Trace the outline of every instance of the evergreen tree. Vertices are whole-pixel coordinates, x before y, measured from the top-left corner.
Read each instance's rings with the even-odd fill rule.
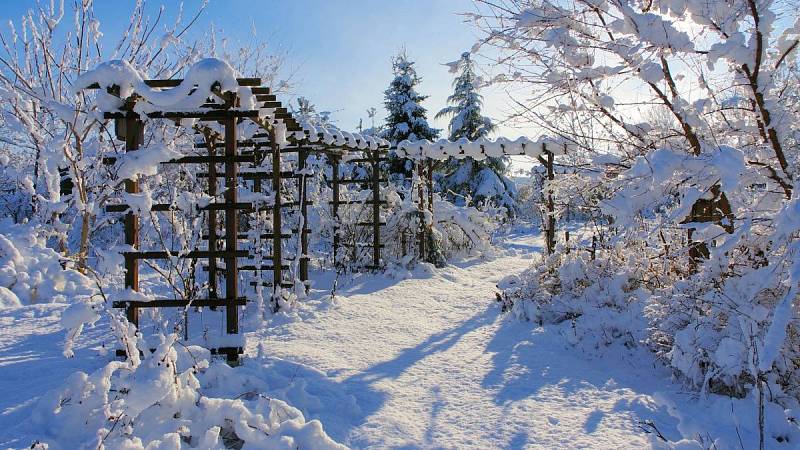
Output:
[[[386,125],[380,136],[394,144],[406,140],[412,141],[424,139],[435,140],[441,131],[430,127],[427,121],[427,110],[420,105],[427,97],[416,92],[415,88],[421,81],[413,66],[414,64],[403,51],[393,59],[394,78],[385,92],[385,106],[389,114],[386,119]],[[406,177],[411,176],[411,164],[405,159],[390,155],[390,173],[395,174],[399,173]]]
[[[313,125],[318,126],[331,127],[336,128],[334,124],[331,121],[331,112],[327,111],[318,112],[315,105],[307,98],[301,96],[296,99],[297,103],[297,107],[291,107],[293,114],[298,118],[306,121]]]
[[[507,158],[488,158],[482,161],[477,161],[472,158],[459,159],[450,159],[439,166],[439,184],[446,196],[456,203],[463,203],[463,199],[468,196],[478,203],[488,200],[513,212],[516,190],[513,182],[504,176],[507,169]],[[450,117],[448,138],[452,141],[464,138],[472,141],[486,136],[496,128],[489,118],[481,115],[482,97],[479,93],[476,85],[478,78],[475,72],[474,62],[470,58],[470,53],[465,52],[457,62],[451,64],[452,72],[460,72],[453,83],[454,91],[448,98],[449,105],[436,114],[436,118]]]

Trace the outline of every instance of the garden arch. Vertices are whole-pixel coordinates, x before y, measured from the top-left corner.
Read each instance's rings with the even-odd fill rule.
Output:
[[[244,342],[240,328],[240,308],[248,303],[239,286],[241,272],[248,272],[247,282],[258,289],[269,287],[270,307],[275,312],[287,290],[308,288],[309,274],[308,237],[307,162],[309,155],[323,155],[330,172],[330,208],[335,225],[333,236],[334,265],[338,265],[345,250],[353,254],[367,252],[371,263],[362,265],[360,269],[375,270],[383,267],[381,229],[385,225],[380,208],[387,203],[380,192],[387,181],[383,167],[390,149],[399,157],[413,160],[418,180],[416,203],[421,217],[433,212],[432,160],[528,155],[537,158],[552,169],[553,155],[563,153],[566,144],[549,139],[516,139],[402,142],[393,148],[383,139],[314,125],[297,120],[258,78],[235,78],[230,67],[218,60],[206,59],[189,69],[186,79],[165,79],[141,80],[127,63],[112,60],[76,81],[77,88],[95,90],[103,120],[113,120],[116,137],[125,142],[125,155],[106,157],[103,162],[112,165],[142,149],[145,128],[151,120],[167,120],[191,129],[196,139],[191,152],[159,159],[157,164],[188,165],[196,176],[203,179],[208,202],[195,211],[206,219],[200,246],[186,250],[142,248],[139,235],[142,214],[175,212],[176,203],[147,204],[148,211],[124,201],[140,194],[139,178],[124,179],[125,194],[119,202],[105,206],[107,212],[123,214],[125,244],[124,259],[124,285],[131,298],[114,299],[113,306],[125,310],[128,321],[138,327],[141,308],[224,308],[226,338],[210,350],[234,361],[243,350]],[[184,259],[200,265],[208,277],[200,292],[180,298],[141,298],[139,264]],[[341,242],[339,212],[352,204],[370,210],[368,218],[348,225],[364,228],[359,241]],[[244,226],[248,214],[270,214],[271,229],[254,233]],[[418,257],[426,259],[426,244],[431,228],[429,221],[419,220]],[[360,185],[369,195],[355,200],[341,196],[342,185]],[[360,178],[345,178],[339,172],[343,163],[365,166]],[[285,228],[284,217],[288,212],[300,217],[293,228]],[[299,242],[292,256],[285,252],[289,240]],[[252,200],[259,196],[266,193],[269,201]]]

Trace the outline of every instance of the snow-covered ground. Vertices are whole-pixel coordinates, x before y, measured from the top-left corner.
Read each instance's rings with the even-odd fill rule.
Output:
[[[643,350],[610,351],[588,354],[569,345],[569,325],[538,328],[533,324],[517,322],[501,314],[494,300],[496,282],[529,266],[531,254],[542,250],[539,236],[517,235],[501,241],[495,258],[469,260],[441,269],[418,268],[409,278],[365,275],[338,279],[336,297],[331,299],[332,274],[319,274],[312,298],[290,316],[277,316],[269,328],[248,334],[247,360],[239,371],[262,378],[267,395],[286,401],[302,411],[307,420],[319,419],[330,437],[353,448],[644,448],[658,443],[639,425],[651,420],[668,439],[680,439],[681,432],[693,434],[692,424],[710,436],[725,428],[718,411],[735,407],[727,402],[723,408],[691,399]],[[105,336],[104,323],[88,331],[77,344],[75,359],[61,357],[58,315],[63,306],[39,305],[0,311],[0,447],[27,447],[31,443],[15,435],[27,419],[38,397],[61,384],[73,370],[93,371],[109,359],[96,351]],[[692,418],[682,425],[677,417]]]
[[[339,290],[334,304],[248,340],[251,345],[276,358],[276,364],[289,373],[293,367],[307,375],[310,367],[318,371],[308,380],[307,392],[317,391],[324,403],[326,394],[336,392],[331,400],[342,401],[342,393],[351,396],[346,403],[305,414],[321,420],[332,437],[355,448],[524,448],[639,448],[650,445],[650,437],[639,428],[638,421],[651,419],[668,427],[676,422],[654,401],[654,389],[671,388],[665,379],[654,384],[652,367],[635,367],[630,361],[593,358],[573,350],[559,333],[547,331],[502,317],[494,300],[495,284],[503,277],[528,267],[530,253],[541,250],[539,237],[511,237],[503,253],[493,260],[465,262],[429,273],[418,269],[413,278],[400,280],[363,278]],[[346,404],[357,404],[358,411],[351,411]]]

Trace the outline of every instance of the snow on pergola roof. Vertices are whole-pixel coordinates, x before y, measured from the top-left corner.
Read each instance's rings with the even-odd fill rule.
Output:
[[[569,148],[575,145],[561,139],[544,136],[534,140],[524,137],[520,137],[513,141],[502,137],[493,140],[485,138],[480,138],[474,141],[464,138],[454,141],[443,139],[433,142],[428,140],[414,141],[402,141],[397,146],[397,155],[412,159],[429,159],[444,160],[452,157],[458,159],[469,157],[478,160],[482,160],[488,157],[498,157],[523,155],[535,158],[545,153],[551,153],[555,155],[565,154]]]
[[[235,71],[227,62],[213,58],[204,58],[189,67],[183,80],[148,80],[127,61],[115,60],[104,62],[76,79],[72,89],[77,92],[83,89],[99,89],[94,105],[108,118],[124,115],[125,99],[136,96],[138,100],[132,110],[143,117],[158,118],[186,119],[199,118],[214,114],[214,108],[209,109],[209,96],[216,88],[219,94],[230,92],[236,93],[239,99],[237,106],[227,109],[238,116],[250,118],[259,123],[271,123],[276,132],[276,140],[284,146],[289,140],[294,144],[331,147],[344,152],[348,149],[369,150],[389,149],[391,143],[378,137],[345,132],[331,127],[322,127],[296,120],[265,87],[259,87],[260,79],[237,78]],[[101,88],[118,90],[116,96],[106,92]]]
[[[122,109],[126,98],[139,97],[132,110],[139,115],[154,118],[190,119],[213,115],[215,103],[209,104],[209,93],[235,92],[239,99],[237,105],[226,110],[238,117],[247,117],[260,124],[272,124],[279,145],[293,144],[325,147],[343,153],[349,149],[360,150],[385,150],[392,147],[387,140],[374,136],[346,132],[333,127],[326,127],[296,120],[265,87],[259,87],[259,79],[238,79],[234,69],[226,62],[213,58],[204,58],[190,66],[183,80],[145,80],[143,74],[126,61],[108,61],[78,77],[72,87],[75,92],[89,88],[117,89],[116,96],[99,89],[95,102],[106,118],[127,115]],[[544,137],[532,140],[525,136],[512,141],[505,138],[490,139],[482,138],[472,141],[463,138],[454,142],[444,139],[433,142],[425,140],[411,142],[402,140],[395,148],[398,156],[416,160],[429,159],[443,160],[452,157],[458,159],[469,157],[480,160],[484,158],[523,155],[537,158],[544,153],[564,154],[572,144],[560,138]]]
[[[346,132],[338,129],[312,125],[310,123],[302,121],[298,123],[303,130],[293,132],[289,139],[304,140],[306,143],[362,150],[370,150],[387,149],[391,146],[387,140],[374,136]]]

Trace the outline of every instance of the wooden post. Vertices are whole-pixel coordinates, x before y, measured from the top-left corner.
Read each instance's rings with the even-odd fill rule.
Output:
[[[272,308],[273,312],[277,312],[279,305],[278,299],[281,294],[282,286],[282,266],[283,262],[282,253],[282,237],[281,194],[281,167],[280,148],[276,141],[276,136],[273,128],[270,132],[270,137],[272,153],[272,189],[274,197],[273,212],[273,249],[272,253],[273,279],[273,285]]]
[[[339,235],[339,213],[338,215],[340,197],[339,174],[339,158],[335,155],[331,155],[332,173],[332,187],[333,193],[332,210],[332,214],[334,222],[333,251],[334,267],[338,267],[339,263],[338,258],[340,242]]]
[[[427,162],[427,185],[428,193],[427,191],[428,199],[428,208],[430,212],[433,212],[433,161],[429,159]]]
[[[548,254],[552,254],[555,249],[555,210],[554,199],[552,193],[552,186],[548,186],[548,194],[546,204],[547,212],[546,231],[545,229],[546,249]],[[554,179],[554,156],[552,152],[547,151],[546,144],[542,144],[542,149],[545,154],[547,159],[543,159],[540,155],[538,159],[545,167],[547,171],[547,179],[552,182]]]
[[[125,133],[126,152],[137,151],[144,139],[144,129],[143,124],[137,116],[129,116],[124,119]],[[124,219],[124,225],[125,243],[135,249],[139,250],[139,218],[134,212],[129,210]],[[139,291],[139,262],[135,257],[129,256],[125,256],[125,275],[124,280],[126,288],[135,291]],[[129,305],[126,309],[126,316],[129,322],[138,327],[139,317],[138,310],[135,306]],[[139,181],[125,180],[124,184],[126,193],[132,194],[136,194],[140,192]]]
[[[719,185],[715,185],[710,188],[710,193],[713,195],[711,199],[698,199],[692,206],[690,214],[680,223],[707,223],[712,222],[722,227],[728,234],[734,234],[734,218],[730,204],[724,192],[722,192]],[[696,273],[698,264],[710,257],[710,252],[706,243],[702,241],[693,241],[693,235],[695,228],[687,228],[687,235],[689,250],[689,273]]]
[[[308,211],[306,199],[307,193],[307,185],[306,176],[303,174],[305,170],[308,156],[308,150],[304,147],[299,149],[299,161],[298,168],[301,173],[299,185],[299,200],[301,203],[301,213],[303,225],[299,230],[300,236],[300,247],[299,251],[301,252],[299,264],[299,278],[305,285],[305,290],[308,294],[309,285],[306,283],[309,279],[308,242]]]
[[[425,178],[424,173],[424,164],[420,162],[414,161],[417,165],[417,169],[419,181],[418,190],[418,208],[420,224],[419,237],[419,254],[420,260],[425,260],[426,256],[426,247],[425,243],[426,233],[426,224],[424,223],[425,213],[425,195],[424,182]]]
[[[373,269],[376,270],[381,266],[381,250],[380,246],[381,242],[380,229],[380,180],[379,151],[375,150],[372,155],[372,199],[373,203],[372,207],[373,223]]]
[[[569,239],[569,232],[568,230],[564,232],[565,238],[565,248],[566,254],[569,254],[570,252]]]
[[[238,321],[238,307],[234,303],[238,295],[238,261],[235,254],[238,249],[237,233],[238,229],[238,210],[236,209],[238,176],[235,158],[237,151],[236,117],[229,117],[224,120],[225,136],[225,183],[226,187],[225,194],[225,231],[226,253],[225,259],[226,269],[226,300],[232,304],[226,307],[226,330],[228,334],[238,334],[239,330]]]
[[[219,250],[218,242],[217,217],[217,212],[213,209],[208,209],[208,245],[209,251],[214,252]],[[208,259],[209,294],[209,298],[215,299],[218,298],[218,271],[217,260],[214,256]],[[216,165],[212,158],[208,165],[208,196],[213,199],[218,195],[217,188],[217,172]],[[208,147],[208,153],[209,157],[213,158],[216,153],[214,140],[210,136],[206,136],[205,140]]]
[[[594,234],[592,237],[591,256],[591,260],[595,260],[596,256],[597,240],[597,238]]]

